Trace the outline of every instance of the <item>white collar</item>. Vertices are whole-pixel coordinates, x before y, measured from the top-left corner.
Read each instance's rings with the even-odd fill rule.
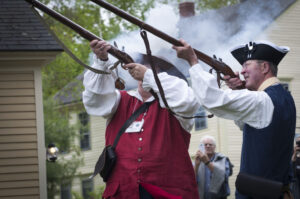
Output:
[[[127,92],[130,96],[137,98],[138,100],[143,102],[143,100],[140,94],[137,89],[133,89],[135,90],[131,90]],[[146,102],[150,102],[156,99],[152,96],[146,100]]]

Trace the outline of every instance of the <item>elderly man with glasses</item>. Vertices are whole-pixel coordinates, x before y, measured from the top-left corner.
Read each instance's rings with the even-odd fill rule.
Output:
[[[230,190],[228,182],[228,177],[232,175],[232,168],[233,166],[230,161],[229,158],[220,153],[215,153],[216,146],[216,142],[214,137],[210,136],[205,136],[201,138],[199,149],[196,153],[195,162],[195,166],[194,166],[198,188],[199,195],[201,199],[222,199],[226,198],[230,194]]]

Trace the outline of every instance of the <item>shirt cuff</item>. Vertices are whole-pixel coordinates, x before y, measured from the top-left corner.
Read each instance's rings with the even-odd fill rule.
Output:
[[[148,69],[147,69],[144,75],[143,82],[142,81],[142,86],[145,91],[150,91],[152,87],[153,83],[155,83],[154,75],[152,70]]]
[[[108,70],[113,64],[111,60],[109,58],[107,61],[103,61],[96,57],[96,55],[94,55],[94,65],[93,63],[92,67],[99,70],[108,71]]]

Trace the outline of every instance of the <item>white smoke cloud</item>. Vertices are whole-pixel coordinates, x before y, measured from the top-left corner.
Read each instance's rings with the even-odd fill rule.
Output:
[[[247,1],[245,5],[236,10],[236,15],[231,16],[224,10],[214,10],[208,11],[198,16],[180,19],[173,7],[169,5],[157,4],[154,9],[150,10],[147,18],[146,23],[164,32],[177,39],[182,38],[188,42],[193,47],[212,57],[214,55],[221,59],[235,71],[240,71],[241,67],[237,61],[230,55],[230,50],[237,45],[245,44],[255,39],[259,35],[260,38],[268,39],[266,36],[262,35],[262,31],[271,20],[274,13],[276,13],[279,5],[275,3],[271,6],[269,4],[266,11],[264,7],[264,1],[256,1],[255,6],[251,5],[251,1]],[[189,76],[188,71],[189,67],[186,62],[177,58],[175,50],[171,49],[172,45],[148,32],[148,37],[153,55],[157,55],[164,57],[175,65],[184,75]],[[117,42],[119,47],[124,45],[126,53],[138,52],[145,53],[145,47],[138,30],[127,34],[123,34],[112,40]],[[130,86],[135,84],[129,83],[132,79],[127,72],[121,69],[119,71],[121,75]],[[235,7],[230,10],[231,12],[239,7]],[[236,16],[240,20],[235,20]],[[208,65],[206,68],[209,69]]]
[[[160,30],[171,36],[176,37],[177,29],[176,25],[178,21],[179,16],[175,14],[173,9],[171,6],[163,4],[159,4],[154,8],[149,11],[147,20],[145,22],[159,30]],[[125,46],[125,51],[129,53],[133,52],[137,52],[144,53],[146,52],[144,44],[142,39],[140,35],[140,30],[137,30],[130,33],[124,34],[119,35],[118,37],[112,40],[117,42],[119,46]],[[147,33],[150,44],[151,50],[153,54],[157,53],[160,49],[165,48],[170,48],[171,45],[157,37],[148,32]]]
[[[150,25],[163,32],[171,36],[176,38],[178,30],[176,25],[179,19],[179,15],[175,14],[173,6],[162,4],[157,4],[154,8],[149,11],[147,19],[145,22]],[[140,35],[140,30],[136,30],[126,34],[122,34],[110,41],[110,43],[116,42],[119,48],[120,49],[125,48],[125,52],[131,55],[135,53],[142,53],[146,54],[146,49],[143,40]],[[152,55],[158,55],[164,57],[169,60],[167,56],[159,55],[159,51],[162,49],[171,49],[172,45],[168,43],[148,32],[147,33],[148,38],[150,45]],[[127,89],[131,88],[136,87],[137,83],[128,73],[128,72],[120,68],[118,71],[121,78],[125,80]]]

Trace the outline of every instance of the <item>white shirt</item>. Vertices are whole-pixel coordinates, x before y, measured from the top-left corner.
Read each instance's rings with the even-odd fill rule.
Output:
[[[238,90],[233,90],[229,89],[223,90],[218,87],[216,79],[213,75],[203,70],[200,64],[196,64],[189,69],[192,85],[195,95],[198,100],[202,105],[206,109],[217,116],[227,119],[235,120],[237,124],[241,127],[243,125],[240,123],[245,123],[255,128],[260,129],[268,126],[271,122],[274,109],[274,106],[271,99],[266,92],[262,91],[251,91],[246,89]]]
[[[89,70],[85,72],[83,83],[85,89],[82,95],[84,105],[87,113],[91,115],[101,116],[110,119],[116,111],[121,98],[120,91],[115,89],[114,82],[114,77],[110,75],[97,74]],[[193,91],[186,82],[176,77],[167,74],[164,72],[158,74],[162,86],[169,106],[173,112],[183,116],[192,116],[196,113],[200,106],[195,97]],[[152,70],[148,69],[145,73],[142,86],[147,92],[152,88],[159,98],[160,107],[166,108],[162,100],[154,78]],[[108,71],[108,68],[113,65],[110,61],[104,62],[94,58],[94,64],[91,66],[97,69]],[[194,119],[184,119],[181,117],[175,116],[185,130],[189,132],[192,128],[194,124]],[[137,90],[128,91],[128,94],[142,101],[142,98]],[[155,97],[151,97],[146,101],[152,101]]]

